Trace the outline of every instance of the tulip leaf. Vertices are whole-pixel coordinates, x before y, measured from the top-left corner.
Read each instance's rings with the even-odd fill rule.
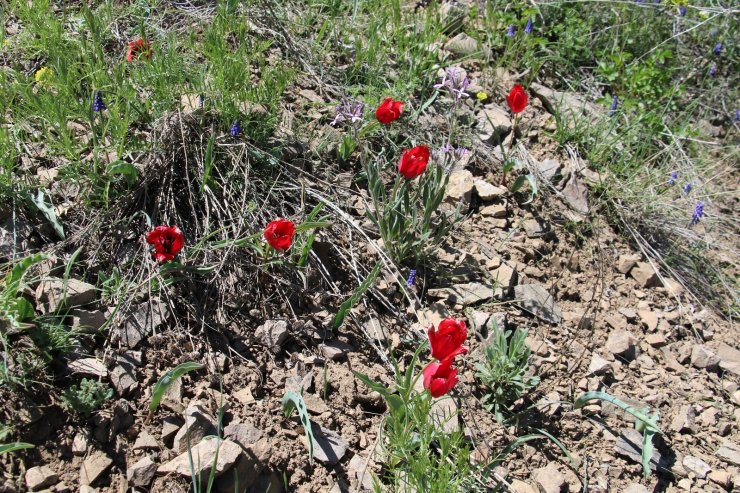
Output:
[[[294,409],[298,411],[298,415],[305,432],[310,461],[313,461],[314,454],[313,450],[314,439],[312,427],[304,400],[300,394],[294,391],[287,391],[282,399],[283,412],[286,417],[289,417],[292,413]]]
[[[155,385],[152,392],[152,399],[149,408],[152,413],[156,410],[168,388],[179,378],[186,373],[195,370],[200,369],[204,366],[195,362],[190,361],[182,363],[166,372]]]
[[[372,390],[381,394],[389,406],[394,411],[404,412],[403,402],[400,396],[392,393],[383,385],[370,379],[367,375],[357,372],[353,372],[356,377]]]
[[[511,186],[510,191],[515,194],[525,183],[529,183],[530,187],[530,198],[525,202],[521,205],[525,205],[531,202],[538,193],[537,183],[535,178],[532,174],[519,175]]]
[[[658,415],[649,416],[645,413],[627,404],[616,397],[601,391],[593,391],[582,394],[573,404],[574,409],[580,409],[589,401],[598,399],[608,402],[620,408],[635,417],[638,422],[635,427],[640,431],[643,429],[662,434],[663,433],[657,425]]]
[[[107,171],[109,175],[123,175],[130,186],[137,182],[139,173],[137,168],[131,163],[125,162],[126,161],[117,160],[110,164]]]
[[[33,448],[35,447],[33,444],[21,442],[14,442],[12,443],[4,444],[0,444],[0,454],[8,453],[13,452],[20,450]]]
[[[56,215],[54,208],[46,203],[45,199],[45,195],[43,191],[39,191],[33,202],[39,210],[49,222],[54,230],[61,239],[65,239],[65,235],[64,230]]]

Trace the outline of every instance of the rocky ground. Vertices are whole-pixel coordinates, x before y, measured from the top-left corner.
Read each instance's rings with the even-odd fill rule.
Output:
[[[591,119],[601,111],[580,95],[560,93],[535,84],[533,102],[524,114],[517,139],[519,156],[539,179],[540,194],[528,205],[526,192],[513,195],[501,186],[501,154],[491,142],[515,138],[502,99],[510,74],[495,82],[483,80],[471,65],[471,95],[483,89],[491,93],[488,102],[468,98],[464,111],[477,144],[452,173],[447,193],[450,206],[462,203],[466,216],[438,255],[438,266],[420,273],[408,299],[397,284],[405,273],[385,271],[365,301],[353,309],[353,320],[334,332],[329,325],[339,303],[357,284],[351,268],[361,258],[377,258],[374,234],[349,236],[354,226],[369,226],[362,214],[365,192],[353,186],[334,199],[344,216],[321,234],[313,248],[327,269],[328,279],[316,276],[288,286],[289,297],[260,304],[241,299],[230,309],[248,312],[241,325],[221,325],[218,331],[205,328],[177,303],[183,293],[175,288],[156,297],[140,292],[123,306],[107,306],[87,277],[70,279],[65,300],[60,268],[71,251],[34,243],[34,224],[15,240],[21,248],[43,248],[58,255],[58,262],[43,267],[44,278],[31,294],[41,312],[50,313],[64,303],[71,308],[66,323],[83,331],[83,346],[53,368],[59,382],[73,382],[84,376],[111,383],[116,396],[89,419],[63,411],[56,392],[23,393],[0,388],[1,421],[15,424],[21,439],[38,445],[32,451],[0,457],[6,480],[0,491],[161,492],[190,491],[187,429],[197,471],[208,471],[219,442],[205,437],[222,433],[216,469],[215,491],[237,491],[310,492],[371,491],[370,473],[381,472],[377,451],[385,403],[352,375],[357,370],[390,384],[387,351],[412,352],[422,327],[448,316],[464,318],[470,327],[470,347],[454,397],[438,403],[442,411],[459,411],[449,427],[463,429],[476,448],[474,459],[481,462],[528,429],[544,429],[560,440],[574,457],[571,463],[551,441],[531,441],[509,457],[495,475],[503,491],[522,493],[688,491],[732,491],[740,486],[740,354],[737,328],[720,314],[702,306],[687,288],[656,271],[650,259],[634,249],[591,209],[601,177],[575,154],[559,147],[550,135],[555,107]],[[488,336],[490,322],[528,329],[533,371],[542,378],[538,388],[519,403],[521,427],[501,427],[481,405],[473,367]],[[296,87],[295,105],[306,109],[308,129],[321,129],[320,137],[304,138],[297,129],[291,138],[299,144],[283,157],[285,165],[307,169],[306,161],[318,165],[331,154],[318,143],[337,138],[337,131],[328,125],[331,102],[318,87]],[[651,464],[655,474],[643,480],[640,462],[641,439],[630,416],[611,404],[594,402],[575,412],[572,401],[588,390],[604,390],[636,407],[659,411],[662,431]],[[283,417],[281,399],[287,390],[303,389],[316,440],[310,462],[299,421]],[[205,363],[205,369],[187,375],[170,388],[157,413],[148,413],[152,386],[165,371],[189,359]],[[425,113],[429,126],[441,125],[442,106]],[[350,263],[332,244],[340,240],[356,257]],[[5,217],[3,242],[14,241],[5,231],[22,229]],[[463,50],[468,40],[453,38],[447,49]],[[344,183],[353,170],[331,176],[334,183]],[[331,190],[332,182],[309,184],[321,192]],[[16,347],[24,345],[23,335],[14,335]],[[111,317],[109,331],[97,333]],[[137,246],[138,236],[125,240]]]

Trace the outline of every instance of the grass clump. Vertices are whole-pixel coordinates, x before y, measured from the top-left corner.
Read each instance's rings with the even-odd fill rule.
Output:
[[[491,342],[483,347],[484,354],[482,361],[476,364],[478,370],[476,374],[484,388],[482,401],[487,410],[493,412],[499,422],[505,422],[505,414],[510,408],[512,404],[528,391],[539,384],[539,377],[527,375],[531,349],[524,344],[528,332],[517,328],[514,332],[501,330],[494,321]]]
[[[65,390],[62,396],[63,403],[67,408],[87,416],[98,410],[103,404],[106,401],[113,397],[114,393],[112,389],[105,384],[92,379],[83,378],[79,385],[74,385]]]

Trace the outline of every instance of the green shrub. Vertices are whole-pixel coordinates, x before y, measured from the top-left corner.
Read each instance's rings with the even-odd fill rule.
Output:
[[[113,397],[113,390],[103,383],[90,379],[83,378],[79,385],[74,385],[64,391],[62,399],[66,407],[87,416],[100,408],[105,401]]]
[[[504,412],[508,410],[513,403],[529,390],[539,384],[539,376],[526,376],[531,350],[525,345],[526,331],[518,329],[514,331],[503,331],[494,321],[491,342],[483,347],[484,354],[482,362],[475,364],[478,370],[476,374],[485,388],[482,400],[485,407],[496,415],[496,419],[500,422],[505,421]]]

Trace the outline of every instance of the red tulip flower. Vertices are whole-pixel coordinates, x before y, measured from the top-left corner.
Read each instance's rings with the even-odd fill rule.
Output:
[[[424,388],[428,390],[435,399],[447,393],[455,386],[458,381],[457,374],[457,369],[452,367],[452,358],[448,358],[438,363],[434,362],[429,364],[423,371],[423,380]]]
[[[399,161],[398,168],[399,172],[407,179],[413,179],[424,173],[430,157],[430,153],[427,146],[418,146],[404,151]]]
[[[517,84],[511,89],[509,94],[506,98],[509,107],[513,113],[517,114],[522,112],[526,107],[528,103],[529,97],[527,93],[521,85]]]
[[[292,243],[292,239],[295,233],[295,225],[291,220],[279,219],[271,222],[267,225],[264,232],[264,236],[269,245],[275,249],[281,251],[289,249]]]
[[[173,260],[176,255],[180,252],[184,245],[185,240],[184,235],[180,229],[176,226],[158,226],[147,233],[146,238],[147,243],[154,246],[154,251],[153,256],[158,263],[164,263]]]
[[[452,318],[448,318],[440,322],[436,332],[433,326],[429,326],[428,333],[433,357],[441,361],[447,359],[451,359],[458,355],[467,353],[468,349],[462,346],[467,337],[466,325],[464,321]]]
[[[150,59],[152,55],[152,51],[150,42],[146,41],[141,38],[139,38],[134,41],[129,42],[127,50],[126,59],[127,62],[132,62],[140,56],[144,56],[146,59]]]
[[[398,119],[401,115],[403,111],[404,103],[400,101],[394,101],[392,98],[388,97],[376,108],[376,119],[382,124],[389,124]]]

